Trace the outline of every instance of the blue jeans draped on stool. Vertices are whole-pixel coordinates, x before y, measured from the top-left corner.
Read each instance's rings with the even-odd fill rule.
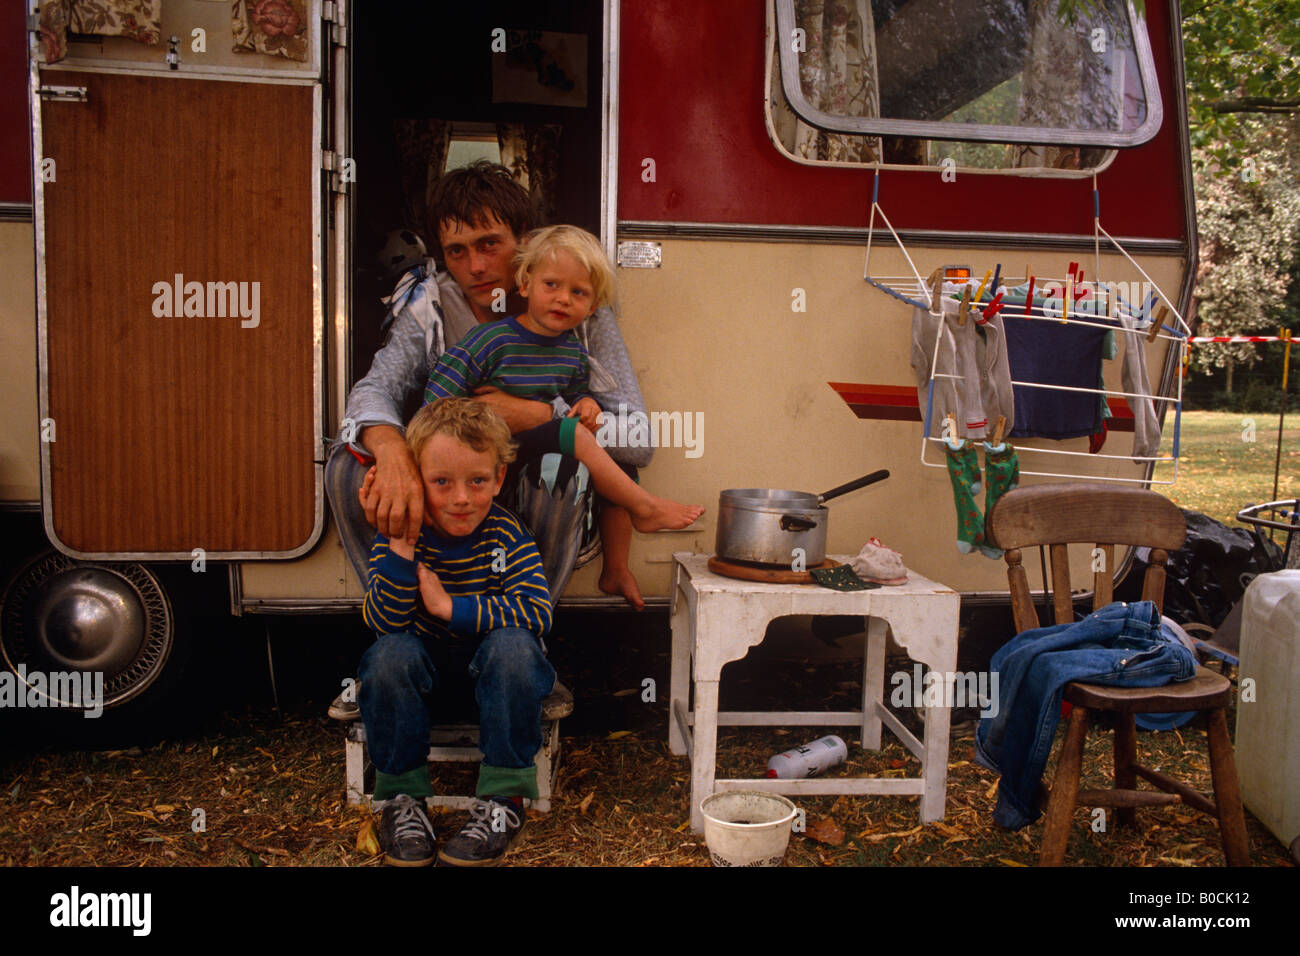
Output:
[[[1060,713],[1064,686],[1073,681],[1120,687],[1153,687],[1193,678],[1197,664],[1193,655],[1173,634],[1162,629],[1160,615],[1153,602],[1111,603],[1078,622],[1026,630],[994,653],[989,669],[998,673],[999,708],[994,716],[982,718],[976,735],[975,754],[978,763],[1001,774],[994,820],[1001,827],[1017,830],[1034,822],[1041,814],[1038,806],[1042,773],[1049,756]]]

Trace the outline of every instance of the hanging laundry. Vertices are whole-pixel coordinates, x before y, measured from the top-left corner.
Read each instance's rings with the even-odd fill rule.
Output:
[[[1146,365],[1145,331],[1141,336],[1137,332],[1140,320],[1121,311],[1119,318],[1125,332],[1125,348],[1121,370],[1123,391],[1143,396],[1136,398],[1129,396],[1127,400],[1133,412],[1135,421],[1133,452],[1135,463],[1145,464],[1138,459],[1155,455],[1158,449],[1161,437],[1160,423],[1154,408]]]
[[[1060,439],[1090,436],[1099,430],[1102,419],[1097,390],[1101,375],[1102,348],[1107,330],[1088,325],[1028,319],[1014,315],[1003,324],[1011,377],[1014,381],[1079,389],[1084,391],[1070,391],[1021,385],[1014,385],[1014,428],[1008,433],[1013,437],[1041,437]]]
[[[958,437],[983,438],[988,435],[988,423],[1000,415],[1012,423],[1015,413],[1003,320],[998,312],[985,321],[979,321],[980,312],[972,310],[964,327],[957,322],[958,302],[952,295],[960,296],[962,286],[946,288],[942,304],[943,319],[921,308],[913,309],[911,364],[917,375],[918,401],[923,413],[930,408],[930,437]],[[958,436],[943,436],[943,416],[951,412],[957,417]],[[936,367],[931,370],[936,335],[940,337]]]

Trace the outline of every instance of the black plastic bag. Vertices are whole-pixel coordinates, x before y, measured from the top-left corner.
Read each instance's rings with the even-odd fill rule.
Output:
[[[1168,557],[1164,614],[1181,624],[1199,622],[1217,628],[1231,609],[1242,597],[1246,587],[1257,574],[1269,572],[1281,566],[1282,554],[1280,547],[1264,538],[1257,539],[1246,529],[1229,527],[1201,513],[1183,510],[1187,525],[1187,538],[1183,546]],[[1148,548],[1138,548],[1131,570],[1115,594],[1118,600],[1140,600],[1143,576],[1149,561]]]

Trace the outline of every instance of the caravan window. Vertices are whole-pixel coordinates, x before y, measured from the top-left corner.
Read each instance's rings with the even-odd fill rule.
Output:
[[[1054,166],[1075,169],[1097,164],[1107,147],[1134,146],[1151,139],[1160,125],[1161,108],[1145,24],[1126,0],[993,0],[979,5],[946,0],[776,0],[769,107],[773,134],[787,151],[799,160],[862,163],[929,163],[950,155],[961,165],[992,167]],[[1073,156],[1057,155],[1064,146]]]

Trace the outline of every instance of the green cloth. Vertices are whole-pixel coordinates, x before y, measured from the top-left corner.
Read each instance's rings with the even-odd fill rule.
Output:
[[[524,768],[509,768],[490,766],[484,763],[480,767],[476,793],[479,798],[484,799],[496,796],[505,797],[523,797],[533,800],[538,800],[537,769],[535,765]]]
[[[372,799],[376,801],[389,799],[404,793],[414,798],[424,798],[433,796],[427,764],[400,774],[390,774],[376,770],[375,788]]]
[[[986,518],[991,514],[994,506],[1000,497],[1007,492],[1017,487],[1020,475],[1018,457],[1013,446],[1008,441],[998,446],[985,445],[985,464],[986,490],[985,513]],[[1001,557],[1002,551],[993,547],[989,541],[982,550],[989,557]]]
[[[943,445],[954,495],[958,534],[957,548],[966,555],[984,546],[984,519],[976,504],[975,497],[981,490],[979,466],[974,444],[964,440],[955,450],[946,440]]]
[[[881,584],[866,581],[858,577],[850,565],[841,565],[831,568],[810,569],[810,573],[818,585],[839,591],[854,591],[879,588]]]

